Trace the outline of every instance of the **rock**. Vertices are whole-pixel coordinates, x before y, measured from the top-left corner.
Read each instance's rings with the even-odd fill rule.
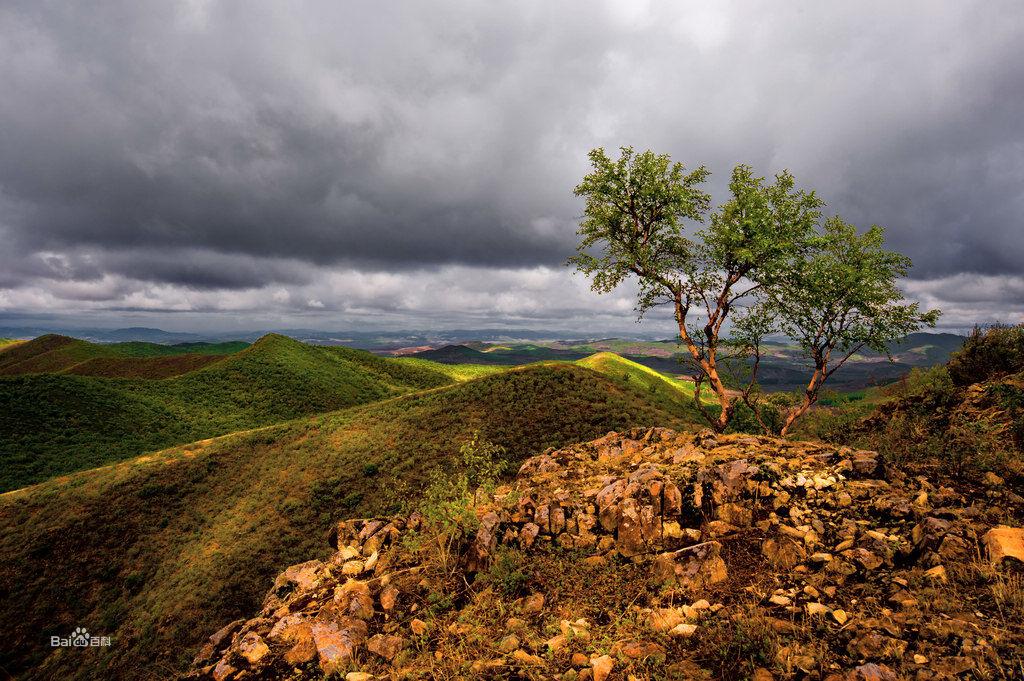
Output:
[[[389,661],[393,660],[406,645],[406,640],[399,636],[391,635],[377,634],[369,639],[366,644],[367,650]]]
[[[530,666],[545,666],[546,662],[543,658],[529,653],[522,649],[518,649],[512,653],[511,657],[516,661],[523,665]]]
[[[605,681],[608,677],[614,667],[614,663],[611,657],[607,655],[603,655],[590,660],[591,667],[594,681]]]
[[[467,563],[467,570],[471,572],[480,571],[488,565],[498,542],[498,527],[501,519],[494,511],[485,514],[480,520],[480,524],[470,547]]]
[[[668,632],[687,619],[681,608],[654,608],[648,617],[648,626],[656,631],[663,632]]]
[[[362,573],[365,569],[365,563],[360,560],[351,560],[342,565],[342,574],[348,576],[356,576]]]
[[[519,536],[521,546],[525,549],[532,547],[536,539],[540,532],[540,528],[536,523],[529,522],[524,525],[520,531]]]
[[[983,542],[988,552],[990,560],[994,563],[999,563],[1008,559],[1024,562],[1024,529],[1000,525],[988,531],[983,538]]]
[[[349,672],[345,677],[345,681],[371,681],[375,678],[372,674],[365,672]]]
[[[762,553],[776,568],[787,569],[793,567],[806,559],[806,550],[802,543],[786,537],[781,537],[777,539],[768,539],[762,543]]]
[[[844,625],[848,619],[848,616],[845,610],[840,609],[836,609],[831,612],[833,617],[839,625]]]
[[[874,570],[881,566],[883,562],[882,559],[867,549],[861,548],[855,548],[844,551],[843,555],[848,558],[859,564],[866,570]]]
[[[215,681],[223,681],[234,675],[238,670],[229,663],[227,657],[224,657],[214,668],[211,674],[214,680]]]
[[[350,580],[336,590],[334,602],[340,612],[350,616],[365,620],[372,618],[374,614],[374,603],[367,583],[356,580]]]
[[[986,486],[993,487],[1001,487],[1005,482],[1003,478],[991,471],[987,471],[983,477],[983,482]]]
[[[242,626],[246,621],[242,619],[238,619],[233,621],[220,629],[208,638],[207,642],[201,649],[194,659],[193,664],[198,666],[211,660],[217,652],[230,642],[231,638]]]
[[[535,593],[522,600],[522,612],[525,614],[535,614],[540,613],[543,609],[545,601],[545,596],[541,593]]]
[[[668,635],[672,637],[690,638],[697,630],[697,625],[686,623],[680,623],[668,631]]]
[[[715,541],[699,544],[672,552],[659,554],[653,564],[653,578],[660,583],[671,583],[695,591],[725,580],[728,576],[726,564],[720,555],[721,544]]]
[[[805,607],[807,614],[812,617],[817,616],[829,615],[830,609],[822,603],[814,602],[812,603],[807,603]]]
[[[899,681],[899,678],[895,672],[887,666],[869,663],[857,667],[846,676],[847,681]]]
[[[366,622],[360,619],[345,616],[341,621],[316,621],[311,626],[312,637],[320,660],[320,667],[325,675],[340,673],[355,654],[357,647],[365,641],[368,633]]]
[[[943,565],[940,564],[925,571],[924,575],[927,579],[941,583],[947,583],[948,579],[946,569]]]
[[[395,586],[388,586],[382,590],[379,597],[381,608],[386,612],[391,611],[395,606],[400,592]]]
[[[250,666],[255,666],[270,653],[270,649],[259,635],[251,631],[242,638],[237,647],[239,654],[246,659]]]
[[[284,643],[289,645],[284,655],[285,661],[291,665],[300,665],[311,661],[316,658],[317,650],[313,637],[311,623],[304,617],[300,615],[290,615],[275,623],[268,636],[272,641]]]

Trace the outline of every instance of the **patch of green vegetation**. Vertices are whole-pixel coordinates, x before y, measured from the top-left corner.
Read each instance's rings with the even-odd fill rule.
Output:
[[[428,368],[400,363],[357,350],[307,345],[283,336],[269,335],[243,351],[200,370],[163,380],[112,379],[61,374],[40,374],[0,377],[0,490],[14,489],[66,473],[112,463],[141,453],[232,432],[260,427],[308,414],[326,412],[451,383],[451,378]]]
[[[577,365],[592,369],[620,383],[630,384],[648,393],[653,401],[668,409],[677,409],[696,417],[696,410],[693,401],[693,383],[672,378],[650,368],[610,352],[600,352],[586,358],[575,361]],[[716,403],[712,392],[704,387],[701,396],[702,401],[709,404]]]
[[[248,348],[250,344],[243,341],[232,341],[213,343],[201,342],[173,344],[169,345],[137,341],[108,344],[104,346],[116,350],[119,354],[129,357],[141,357],[170,356],[184,354],[224,355],[234,354]]]
[[[0,338],[0,351],[23,342],[14,339],[6,338]]]
[[[503,372],[509,370],[508,366],[500,365],[460,364],[446,364],[421,358],[403,357],[393,361],[439,372],[456,381],[464,381]]]
[[[431,470],[452,465],[473,434],[504,449],[500,456],[513,470],[524,457],[545,449],[636,426],[686,427],[687,420],[649,400],[649,393],[569,363],[515,369],[472,381],[185,446],[53,480],[0,497],[0,590],[6,606],[0,613],[0,628],[15,645],[4,646],[0,665],[21,679],[137,679],[140,670],[161,670],[162,677],[173,677],[187,666],[198,645],[224,623],[254,611],[273,577],[288,565],[328,554],[325,536],[337,519],[389,512],[395,508],[395,489],[413,502],[420,497]],[[116,645],[88,658],[48,647],[48,637],[78,626],[112,636]],[[304,390],[319,391],[316,376],[305,372],[296,378]],[[251,351],[267,372],[280,365],[260,356],[260,342]],[[375,476],[365,476],[367,463],[378,466]],[[246,377],[238,368],[227,380]]]

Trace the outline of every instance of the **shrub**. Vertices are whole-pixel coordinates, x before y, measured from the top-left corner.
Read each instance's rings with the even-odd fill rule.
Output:
[[[507,597],[514,597],[521,594],[528,580],[528,575],[523,569],[526,564],[526,558],[522,551],[509,547],[499,547],[488,570],[481,578],[482,583],[491,587],[497,592]]]
[[[977,325],[965,342],[963,348],[953,354],[948,364],[950,377],[955,385],[964,386],[983,381],[991,377],[1015,373],[1024,370],[1024,324],[1013,326],[997,324],[984,328]]]

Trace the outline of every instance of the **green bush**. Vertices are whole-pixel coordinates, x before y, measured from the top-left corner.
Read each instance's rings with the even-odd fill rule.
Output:
[[[512,547],[502,546],[497,551],[487,571],[479,578],[482,584],[491,587],[497,592],[506,597],[512,598],[521,595],[529,579],[528,574],[524,571],[527,561],[525,554],[521,551]]]
[[[948,364],[949,374],[954,384],[964,386],[980,382],[992,377],[1012,374],[1024,370],[1024,324],[1013,326],[997,324],[986,328],[976,326],[965,342],[963,348],[952,355]]]

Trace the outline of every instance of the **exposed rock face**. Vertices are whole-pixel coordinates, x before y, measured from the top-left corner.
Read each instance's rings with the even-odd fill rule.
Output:
[[[712,618],[727,627],[756,617],[778,638],[766,668],[750,669],[753,678],[879,679],[946,679],[970,671],[980,677],[998,677],[1003,654],[1024,642],[1020,627],[1001,626],[955,598],[938,601],[956,566],[975,564],[983,546],[993,562],[1015,564],[1024,555],[1024,530],[987,521],[985,511],[954,490],[884,469],[873,452],[744,435],[682,434],[658,428],[617,434],[532,457],[523,463],[515,480],[478,505],[478,528],[457,553],[456,565],[470,585],[505,546],[607,571],[625,570],[646,584],[645,599],[628,605],[642,629],[603,648],[583,647],[580,642],[602,640],[593,621],[566,613],[556,594],[532,593],[500,605],[514,614],[504,631],[481,631],[457,618],[441,621],[431,616],[430,595],[437,568],[403,549],[400,540],[424,529],[420,515],[342,521],[332,534],[333,556],[289,567],[276,580],[256,618],[231,623],[213,635],[197,656],[191,677],[224,681],[374,673],[380,677],[430,678],[428,671],[407,666],[413,654],[439,660],[447,653],[429,647],[446,637],[489,642],[488,655],[468,662],[465,668],[484,678],[627,679],[634,664],[682,678],[715,678],[696,661],[669,659],[688,646],[699,646]],[[806,639],[826,630],[829,638]]]

